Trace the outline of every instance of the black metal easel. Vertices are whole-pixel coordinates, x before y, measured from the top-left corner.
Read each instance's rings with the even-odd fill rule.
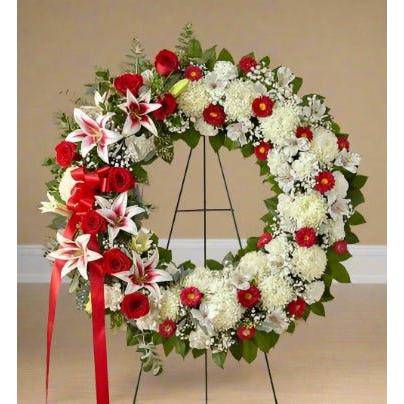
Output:
[[[207,197],[206,174],[206,137],[202,135],[203,143],[203,208],[197,209],[179,209],[179,207],[190,162],[193,150],[192,147],[189,152],[181,185],[176,204],[167,242],[166,247],[168,249],[170,244],[175,222],[177,217],[177,213],[194,212],[203,212],[203,228],[204,250],[204,263],[206,263],[207,255],[207,212],[218,211],[231,212],[232,217],[240,250],[242,246],[241,240],[235,214],[222,163],[219,152],[217,152],[217,156],[226,192],[229,205],[229,208],[206,208]],[[278,404],[275,388],[269,364],[267,353],[264,353],[266,365],[272,390],[274,403]],[[205,403],[208,403],[208,381],[207,358],[207,354],[206,350],[204,356],[205,378]],[[133,403],[134,404],[136,403],[143,368],[142,364],[139,371]]]

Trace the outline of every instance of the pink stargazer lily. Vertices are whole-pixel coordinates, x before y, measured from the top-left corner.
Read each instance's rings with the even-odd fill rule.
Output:
[[[87,272],[87,263],[102,258],[102,255],[97,252],[88,249],[87,246],[90,239],[90,234],[85,234],[78,236],[75,240],[71,240],[65,237],[59,231],[57,234],[57,240],[60,246],[59,249],[52,252],[47,255],[47,259],[53,259],[66,261],[62,269],[61,274],[62,277],[77,268],[77,269],[84,279],[88,279]]]
[[[156,268],[158,264],[159,258],[158,250],[156,249],[152,256],[144,263],[142,259],[137,253],[133,252],[133,260],[134,264],[130,270],[124,272],[116,273],[113,275],[128,283],[124,294],[130,294],[144,288],[148,290],[159,298],[160,294],[160,290],[157,283],[161,282],[172,281],[172,276],[167,272]]]
[[[106,128],[106,124],[113,114],[114,113],[109,113],[103,116],[100,116],[95,120],[90,117],[80,109],[76,108],[74,110],[74,118],[80,127],[80,128],[70,133],[66,138],[67,141],[74,142],[81,142],[80,154],[84,157],[95,147],[97,147],[97,152],[99,156],[104,162],[109,163],[108,152],[108,146],[118,141],[124,137],[118,133]]]
[[[134,216],[144,212],[144,209],[136,205],[127,207],[127,191],[119,195],[112,203],[108,200],[100,196],[96,196],[96,200],[101,207],[101,209],[97,209],[97,211],[101,216],[105,218],[108,224],[109,241],[112,242],[118,234],[120,230],[133,234],[137,234],[137,227],[135,223],[131,218]]]
[[[150,103],[151,93],[150,91],[144,93],[140,95],[139,100],[132,94],[130,90],[127,90],[127,99],[125,103],[118,106],[128,114],[122,131],[124,135],[132,135],[138,132],[142,126],[149,130],[153,134],[157,137],[157,130],[153,121],[147,114],[160,108],[162,104],[156,103]]]

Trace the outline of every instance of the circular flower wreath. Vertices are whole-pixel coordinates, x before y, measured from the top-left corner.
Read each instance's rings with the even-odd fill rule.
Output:
[[[160,50],[152,64],[145,58],[139,42],[134,39],[129,66],[125,73],[112,77],[109,70],[97,69],[95,84],[87,85],[95,103],[79,101],[72,116],[60,114],[63,141],[55,147],[56,157],[45,160],[55,177],[47,185],[49,202],[43,202],[42,211],[56,213],[51,228],[60,229],[47,255],[50,260],[63,260],[62,275],[71,278],[70,292],[75,294],[78,308],[92,313],[87,269],[92,262],[100,263],[104,273],[105,314],[109,316],[111,328],[126,328],[128,345],[137,345],[145,369],[159,375],[163,367],[155,348],[161,343],[167,356],[173,349],[183,357],[191,352],[196,358],[210,348],[214,361],[222,368],[228,351],[238,360],[254,361],[258,349],[268,352],[276,343],[281,333],[293,333],[297,319],[306,319],[311,312],[324,317],[323,303],[333,299],[330,291],[331,281],[350,282],[349,275],[341,262],[349,258],[347,243],[359,242],[350,226],[364,223],[363,216],[354,209],[365,200],[360,190],[367,177],[356,174],[360,156],[350,151],[348,136],[342,133],[321,96],[312,94],[301,97],[296,95],[303,81],[284,66],[271,69],[269,56],[258,60],[251,54],[244,56],[236,65],[228,51],[224,49],[217,55],[214,47],[204,51],[188,27],[181,35],[176,51]],[[177,265],[172,262],[171,251],[159,247],[157,235],[142,226],[140,221],[149,216],[152,207],[142,200],[141,187],[149,182],[145,168],[159,157],[170,163],[174,154],[173,143],[180,138],[194,149],[201,136],[208,136],[213,149],[240,149],[244,157],[254,156],[265,182],[276,195],[264,201],[269,211],[262,219],[265,224],[263,235],[248,239],[247,247],[226,255],[222,263],[208,259],[204,267],[197,267],[190,261]],[[66,225],[73,229],[66,237]]]

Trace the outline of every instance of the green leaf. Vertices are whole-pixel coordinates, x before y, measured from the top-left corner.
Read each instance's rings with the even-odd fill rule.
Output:
[[[178,338],[176,338],[175,344],[175,348],[176,352],[184,358],[188,352],[190,350],[187,350],[187,345],[185,341]]]
[[[50,228],[53,230],[58,230],[64,228],[66,224],[66,220],[67,220],[65,216],[57,215],[52,219],[52,221],[50,225],[48,225],[48,228]]]
[[[359,225],[365,223],[366,223],[366,221],[362,214],[361,214],[357,211],[355,211],[353,215],[349,218],[349,221],[348,221],[350,225]]]
[[[207,259],[205,263],[206,267],[207,267],[211,270],[221,270],[223,269],[223,265],[219,262],[215,260],[211,259]]]
[[[146,170],[140,165],[138,164],[134,164],[132,167],[132,172],[135,178],[138,183],[148,183],[148,174]]]
[[[134,327],[129,324],[127,325],[126,338],[127,346],[132,346],[138,344],[138,336]]]
[[[234,141],[232,140],[226,136],[225,135],[224,141],[224,145],[229,151],[234,150],[240,147],[240,145],[238,141]]]
[[[207,350],[201,349],[194,349],[196,348],[192,349],[192,354],[195,359],[203,355],[206,351]]]
[[[310,306],[311,311],[315,314],[321,316],[325,316],[325,312],[324,305],[320,302],[316,302]]]
[[[209,141],[211,145],[211,146],[214,150],[217,153],[224,143],[224,139],[225,137],[223,133],[219,133],[218,135],[211,137],[209,137]]]
[[[175,336],[172,337],[167,339],[163,339],[163,341],[162,342],[165,355],[168,356],[170,353],[174,348],[176,344],[177,337]]]
[[[356,175],[352,181],[351,185],[352,185],[353,188],[358,189],[362,188],[365,184],[367,181],[368,177],[363,175]]]
[[[194,148],[198,145],[200,137],[201,137],[200,133],[194,129],[189,129],[183,133],[181,137],[183,141],[185,141],[188,145],[190,147],[193,149]]]
[[[251,237],[247,239],[247,245],[246,250],[249,251],[254,251],[256,250],[256,246],[259,239],[259,237]]]
[[[222,49],[217,58],[218,61],[228,61],[234,64],[234,60],[232,56],[227,50],[228,49]]]
[[[270,211],[275,213],[276,207],[277,209],[278,201],[278,197],[276,196],[269,198],[265,200],[264,201],[264,202],[266,206]]]
[[[158,247],[159,257],[159,264],[164,263],[170,263],[172,260],[172,252],[171,250],[160,247]]]
[[[254,146],[250,143],[248,143],[241,147],[242,156],[246,158],[251,156],[254,152]]]
[[[248,363],[252,363],[255,359],[257,355],[258,346],[254,344],[255,343],[251,340],[246,340],[242,342],[242,353],[243,357]]]
[[[294,333],[296,325],[295,326],[295,322],[291,322],[288,327],[287,330],[288,333]]]
[[[341,283],[350,283],[350,278],[348,273],[345,267],[341,264],[337,262],[330,262],[329,264],[331,271],[332,277],[336,280]]]
[[[206,65],[208,69],[212,70],[216,61],[216,46],[213,46],[205,51],[202,56],[202,58]]]
[[[219,367],[224,368],[224,364],[226,359],[227,353],[228,352],[220,351],[222,352],[218,352],[212,353],[212,358],[213,360]]]
[[[242,345],[240,342],[236,342],[236,343],[230,346],[230,351],[234,358],[238,361],[242,358]]]
[[[350,244],[355,244],[359,242],[359,238],[352,232],[347,232],[345,236],[345,241]]]
[[[334,299],[334,297],[331,293],[330,290],[330,286],[325,285],[325,290],[321,298],[321,301],[324,302],[330,301]]]
[[[154,142],[156,147],[156,154],[165,161],[169,163],[171,163],[174,157],[174,147],[172,138],[168,135],[161,135],[159,136],[154,138]]]
[[[352,257],[352,256],[349,252],[342,254],[338,254],[330,247],[328,251],[327,252],[327,258],[329,261],[340,262],[344,261]]]
[[[352,200],[351,201],[354,208],[355,207],[364,202],[365,200],[363,195],[361,191],[357,189],[355,189],[348,192],[348,198]]]
[[[298,92],[301,87],[303,83],[303,79],[300,77],[295,77],[293,81],[291,82],[292,86],[292,89],[295,94]]]
[[[279,335],[272,331],[269,333],[263,331],[257,330],[254,336],[254,340],[256,344],[260,350],[267,353],[271,348],[275,345],[279,338]]]
[[[193,269],[197,266],[190,260],[188,260],[184,262],[179,265],[179,267],[183,268],[184,270],[188,270]]]
[[[164,337],[159,333],[158,332],[154,332],[152,338],[154,344],[157,345],[162,344],[163,342]]]
[[[202,56],[202,49],[201,45],[199,41],[195,39],[191,39],[191,40],[189,43],[188,51],[187,53],[189,58],[201,58]]]
[[[263,57],[260,61],[262,63],[266,65],[267,66],[269,66],[270,62],[270,57],[268,56]]]

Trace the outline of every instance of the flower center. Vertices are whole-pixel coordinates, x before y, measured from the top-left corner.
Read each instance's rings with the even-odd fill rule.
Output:
[[[214,118],[218,117],[218,114],[215,112],[210,112],[209,116],[210,115],[213,119]]]
[[[259,149],[259,152],[263,154],[265,153],[265,147],[261,146]]]
[[[195,300],[195,294],[191,292],[192,293],[188,293],[187,298],[192,301],[193,300]]]
[[[252,294],[251,293],[247,293],[246,292],[245,297],[247,300],[251,300],[252,298]]]
[[[322,185],[328,185],[329,182],[327,178],[322,178],[324,179],[320,179],[322,180],[320,181]]]
[[[259,108],[261,111],[265,111],[266,109],[266,104],[262,102],[262,103],[259,104]]]

